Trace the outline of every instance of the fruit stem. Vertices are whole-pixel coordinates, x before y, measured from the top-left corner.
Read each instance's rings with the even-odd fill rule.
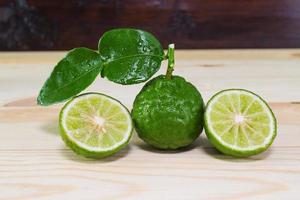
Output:
[[[174,53],[175,45],[173,44],[169,44],[168,49],[167,55],[168,61],[168,65],[166,75],[166,79],[169,79],[170,80],[172,76],[172,72],[174,71],[174,66],[175,62],[174,57]]]

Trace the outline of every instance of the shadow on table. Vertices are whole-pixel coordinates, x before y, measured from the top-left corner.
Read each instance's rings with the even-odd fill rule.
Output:
[[[59,149],[57,149],[63,157],[69,160],[81,163],[93,162],[97,163],[101,163],[112,162],[121,159],[127,155],[130,151],[131,149],[130,145],[127,145],[126,147],[115,154],[108,157],[102,159],[98,159],[86,158],[80,155],[78,155],[65,145],[64,145],[62,141],[62,147]],[[58,121],[56,120],[52,120],[54,121],[50,121],[43,125],[41,128],[45,133],[50,134],[54,136],[58,136],[60,137]]]
[[[237,158],[230,156],[225,155],[220,152],[212,146],[207,138],[203,132],[198,139],[190,145],[186,147],[175,150],[162,150],[156,149],[142,141],[137,135],[138,134],[134,133],[129,145],[117,153],[113,155],[103,159],[92,159],[86,158],[82,156],[79,156],[72,151],[72,150],[68,148],[64,148],[60,149],[62,155],[66,158],[73,161],[80,162],[112,162],[120,159],[126,156],[131,150],[130,145],[134,145],[142,150],[160,154],[170,154],[187,152],[195,149],[200,151],[200,153],[204,153],[216,159],[217,159],[229,162],[252,162],[261,160],[265,159],[272,154],[272,148],[268,149],[267,151],[257,155],[246,158]],[[59,132],[58,121],[54,120],[42,126],[42,128],[46,133],[59,136]]]
[[[198,139],[195,141],[190,145],[186,147],[181,148],[176,150],[169,150],[157,149],[151,146],[144,142],[139,138],[138,137],[136,133],[135,132],[131,143],[138,147],[138,148],[142,150],[151,152],[161,154],[170,154],[186,152],[191,150],[195,148],[197,148],[198,145],[199,147],[199,141]]]
[[[51,121],[50,121],[42,125],[41,129],[48,134],[55,135],[59,135],[59,131],[58,120],[53,120]]]
[[[252,162],[261,160],[265,159],[272,153],[272,149],[271,148],[264,152],[260,154],[253,156],[245,158],[238,158],[222,154],[222,153],[212,146],[206,136],[202,136],[201,138],[200,136],[200,146],[198,149],[203,153],[205,153],[217,159],[222,160],[229,162]]]
[[[192,150],[198,150],[201,152],[198,154],[205,154],[217,159],[229,162],[252,162],[261,160],[265,159],[272,153],[272,149],[270,149],[258,155],[253,156],[246,158],[238,158],[230,156],[225,155],[212,146],[207,138],[203,132],[200,137],[194,142],[190,145],[184,148],[179,149],[170,151],[171,150],[162,150],[156,149],[153,147],[147,144],[137,137],[136,134],[132,140],[132,143],[139,148],[143,150],[155,153],[164,154],[168,154],[186,152]]]
[[[86,162],[93,163],[104,163],[113,162],[121,159],[127,156],[131,150],[131,149],[130,145],[127,145],[126,147],[115,154],[112,155],[105,158],[100,159],[86,158],[80,155],[78,155],[70,149],[60,149],[60,152],[63,157],[69,160],[80,163],[88,163]]]

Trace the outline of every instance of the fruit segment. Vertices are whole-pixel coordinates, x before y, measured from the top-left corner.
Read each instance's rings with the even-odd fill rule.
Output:
[[[96,93],[89,93],[87,94],[81,95],[75,98],[66,104],[62,110],[60,116],[60,124],[62,136],[64,140],[75,152],[80,153],[84,152],[84,155],[88,157],[101,157],[105,154],[114,153],[127,143],[131,135],[133,127],[130,115],[126,108],[116,100],[108,96]]]
[[[230,154],[240,156],[246,156],[255,154],[266,149],[272,142],[276,134],[276,120],[271,110],[264,100],[252,92],[240,89],[223,90],[216,94],[208,103],[205,114],[205,127],[206,133],[216,147],[221,151]]]

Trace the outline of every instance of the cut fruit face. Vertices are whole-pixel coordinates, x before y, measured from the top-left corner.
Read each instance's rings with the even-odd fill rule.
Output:
[[[60,115],[60,126],[63,139],[75,152],[82,154],[88,157],[103,157],[116,152],[126,144],[128,143],[133,129],[131,117],[127,109],[118,101],[108,96],[97,93],[86,93],[88,94],[81,95],[68,102],[63,108]]]
[[[231,89],[222,91],[213,96],[207,105],[205,113],[205,127],[207,136],[220,151],[227,154],[238,156],[248,156],[256,154],[265,150],[270,146],[276,135],[276,120],[271,110],[265,101],[257,95],[249,91],[240,89]]]

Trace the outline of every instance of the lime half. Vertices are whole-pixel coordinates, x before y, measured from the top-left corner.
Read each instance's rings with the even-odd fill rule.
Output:
[[[220,92],[214,95],[208,102],[205,113],[205,131],[208,138],[217,149],[225,154],[240,157],[245,157],[257,154],[264,151],[272,144],[277,132],[277,126],[276,119],[271,109],[263,99],[257,95],[249,91],[241,89],[228,89]]]
[[[113,98],[99,93],[88,93],[76,97],[69,101],[61,110],[59,124],[60,122],[61,135],[66,144],[77,153],[86,157],[99,158],[105,157],[114,153],[115,153],[124,147],[129,141],[132,134],[133,128],[131,117],[128,111],[120,102]]]

